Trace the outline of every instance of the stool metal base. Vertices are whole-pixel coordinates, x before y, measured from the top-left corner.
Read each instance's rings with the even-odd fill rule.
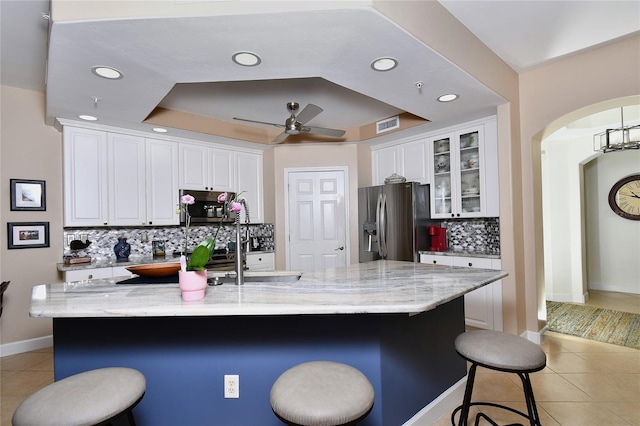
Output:
[[[480,364],[471,361],[472,364],[469,370],[463,403],[454,410],[451,416],[451,424],[454,426],[468,426],[468,421],[469,413],[471,406],[489,406],[502,409],[507,410],[528,419],[531,426],[541,426],[540,420],[528,372],[510,372],[518,374],[522,382],[528,414],[510,407],[499,404],[484,402],[471,402],[472,393],[475,377],[476,369]],[[478,413],[475,419],[474,426],[478,426],[481,419],[486,420],[494,426],[499,426],[490,417],[483,413]],[[458,412],[461,412],[458,423],[456,425],[455,417]],[[520,425],[519,423],[514,423],[506,426],[513,426]],[[484,366],[494,370],[503,371],[495,368]]]

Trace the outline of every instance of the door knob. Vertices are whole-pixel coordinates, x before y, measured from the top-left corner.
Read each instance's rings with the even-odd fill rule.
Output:
[[[344,246],[341,246],[337,248],[336,247],[335,251],[340,250],[344,250]]]

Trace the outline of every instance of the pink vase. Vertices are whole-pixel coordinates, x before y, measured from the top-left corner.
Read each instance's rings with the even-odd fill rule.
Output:
[[[205,296],[205,292],[207,285],[207,270],[202,270],[200,271],[179,271],[179,286],[182,292],[182,301],[191,301],[202,300]]]

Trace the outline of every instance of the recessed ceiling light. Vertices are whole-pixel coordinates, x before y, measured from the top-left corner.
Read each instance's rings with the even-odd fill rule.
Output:
[[[394,69],[398,65],[398,61],[396,59],[388,57],[380,58],[374,60],[371,64],[371,68],[376,71],[388,71]]]
[[[250,67],[259,65],[261,62],[261,58],[257,55],[253,53],[244,51],[242,52],[237,52],[233,54],[232,59],[237,64]]]
[[[446,94],[438,97],[437,100],[440,102],[450,102],[455,100],[458,99],[459,95],[455,94]]]
[[[167,133],[168,131],[167,129],[156,127],[157,128],[153,128],[152,131],[159,133]]]
[[[83,120],[90,121],[94,121],[98,120],[98,118],[94,116],[88,115],[80,115],[77,117]]]
[[[123,74],[117,69],[105,66],[95,66],[90,70],[93,74],[103,78],[110,79],[114,80],[123,78]]]

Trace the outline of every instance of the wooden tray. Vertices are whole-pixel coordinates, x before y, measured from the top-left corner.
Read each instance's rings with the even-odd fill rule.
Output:
[[[126,269],[135,274],[145,277],[165,277],[177,274],[180,269],[180,263],[156,263],[154,264],[148,264],[132,266],[126,267]]]

